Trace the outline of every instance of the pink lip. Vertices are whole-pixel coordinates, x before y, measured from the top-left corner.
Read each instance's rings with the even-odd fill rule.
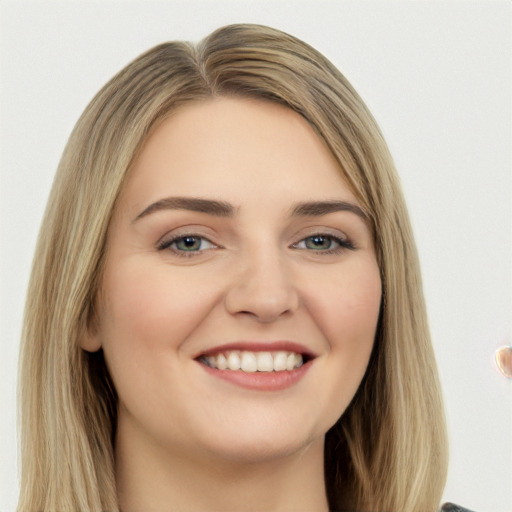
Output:
[[[283,390],[292,386],[302,379],[311,367],[313,360],[317,355],[303,345],[289,341],[274,341],[272,342],[235,342],[217,346],[200,353],[195,359],[208,374],[246,389],[262,391],[276,391]],[[306,362],[301,366],[293,370],[288,370],[276,372],[246,372],[234,370],[221,370],[210,367],[200,361],[201,357],[234,350],[243,350],[255,352],[262,351],[283,351],[299,353],[306,357]]]
[[[310,368],[313,362],[312,360],[295,369],[290,371],[270,372],[247,372],[232,370],[220,370],[212,368],[202,363],[198,362],[205,371],[213,376],[241,387],[252,390],[263,391],[279,391],[290,387],[297,383],[306,373]]]
[[[313,353],[310,349],[298,343],[290,341],[240,341],[216,346],[197,354],[196,359],[202,356],[207,356],[217,354],[223,352],[238,350],[243,351],[259,352],[266,351],[283,351],[299,353],[310,359],[317,357],[317,354]]]

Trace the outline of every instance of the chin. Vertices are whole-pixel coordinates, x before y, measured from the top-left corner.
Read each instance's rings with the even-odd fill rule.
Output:
[[[323,436],[319,439],[295,440],[291,441],[281,442],[277,440],[266,439],[250,440],[239,441],[229,446],[216,447],[216,456],[227,461],[243,464],[256,464],[277,462],[294,456],[306,450],[311,446],[321,441],[323,447]]]
[[[323,443],[326,429],[304,429],[304,424],[300,428],[299,424],[288,421],[285,425],[271,422],[247,422],[244,428],[217,429],[213,432],[209,432],[208,439],[203,440],[205,448],[219,458],[234,462],[252,464],[277,461],[299,454],[314,445],[320,445],[323,452]]]

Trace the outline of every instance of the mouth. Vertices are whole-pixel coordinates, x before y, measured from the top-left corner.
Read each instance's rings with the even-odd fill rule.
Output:
[[[284,342],[275,342],[271,343],[241,343],[225,345],[211,349],[198,355],[195,359],[210,374],[245,388],[261,390],[279,390],[291,386],[305,375],[316,355],[306,348],[294,343]]]
[[[265,351],[259,352],[234,350],[219,353],[215,355],[203,356],[198,360],[213,369],[223,370],[240,371],[249,373],[260,372],[268,372],[291,371],[298,368],[304,364],[304,357],[301,353],[281,351]]]

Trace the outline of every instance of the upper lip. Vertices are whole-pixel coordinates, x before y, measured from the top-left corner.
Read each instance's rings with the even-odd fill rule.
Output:
[[[299,343],[291,341],[282,340],[278,341],[241,341],[231,342],[215,346],[205,350],[196,355],[195,359],[216,354],[223,352],[239,350],[240,351],[263,352],[282,351],[298,353],[309,359],[317,357],[317,354],[307,347]]]

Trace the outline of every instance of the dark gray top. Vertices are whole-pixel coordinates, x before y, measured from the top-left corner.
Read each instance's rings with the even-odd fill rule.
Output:
[[[444,504],[443,504],[439,512],[476,512],[471,510],[455,504],[448,502]],[[340,511],[332,510],[329,512],[350,512],[348,511]]]
[[[440,511],[441,512],[474,512],[470,510],[462,507],[458,505],[451,503],[445,503],[442,507]]]

